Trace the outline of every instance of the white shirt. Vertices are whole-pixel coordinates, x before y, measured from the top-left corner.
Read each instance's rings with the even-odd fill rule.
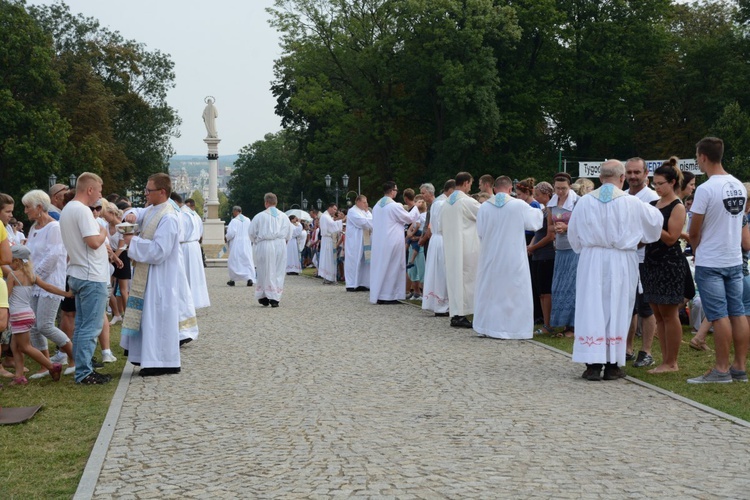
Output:
[[[636,193],[632,195],[640,199],[643,203],[650,204],[650,202],[660,199],[659,195],[655,191],[651,189],[647,186],[644,186],[641,190]],[[645,258],[645,247],[642,247],[637,250],[639,264],[643,263]],[[627,194],[630,194],[629,190]]]
[[[90,208],[78,201],[73,200],[64,207],[59,221],[63,242],[68,254],[69,260],[67,274],[78,279],[96,282],[108,282],[110,276],[107,250],[104,244],[95,249],[90,248],[84,241],[84,237],[95,236],[100,233],[100,227],[93,215]]]
[[[696,189],[690,213],[704,215],[699,246],[694,250],[696,266],[719,268],[738,266],[742,264],[741,240],[742,220],[747,193],[742,183],[733,176],[728,175],[713,175]]]

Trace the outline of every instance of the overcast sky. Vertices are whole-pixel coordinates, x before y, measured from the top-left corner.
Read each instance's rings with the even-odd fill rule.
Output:
[[[72,13],[97,18],[101,25],[120,32],[124,37],[146,44],[148,49],[157,49],[170,55],[175,65],[175,88],[168,93],[168,102],[182,118],[181,137],[171,139],[177,155],[206,155],[207,149],[202,140],[207,134],[201,117],[204,106],[204,97],[214,95],[219,115],[217,122],[220,155],[236,154],[244,146],[263,138],[265,134],[280,130],[280,120],[274,113],[275,102],[269,90],[273,74],[273,62],[280,54],[278,33],[268,25],[265,8],[272,6],[274,0],[213,0],[208,2],[192,0],[65,0]],[[53,4],[53,0],[28,0],[27,4]]]

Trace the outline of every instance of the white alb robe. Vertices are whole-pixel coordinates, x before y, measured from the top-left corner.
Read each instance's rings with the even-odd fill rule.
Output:
[[[638,278],[638,257],[636,252],[639,242],[650,243],[658,240],[661,235],[663,217],[658,210],[608,183],[579,199],[568,224],[568,239],[573,250],[580,254],[577,275],[574,349],[572,358],[574,362],[593,364],[614,363],[624,367],[626,352],[626,339],[632,315]]]
[[[227,228],[226,238],[229,248],[229,256],[227,264],[229,275],[229,279],[233,281],[239,281],[256,280],[256,271],[254,261],[253,250],[249,235],[251,226],[251,219],[240,214],[231,220]]]
[[[372,232],[372,213],[353,206],[347,213],[346,237],[345,242],[345,272],[346,288],[369,287],[370,281],[370,262],[365,262],[364,249],[364,231]]]
[[[181,248],[185,265],[185,271],[192,295],[194,305],[196,309],[204,308],[210,306],[210,301],[208,293],[207,286],[200,245],[199,241],[202,236],[203,230],[203,226],[201,218],[191,209],[186,204],[181,207],[181,216],[183,223],[183,241],[181,241]]]
[[[334,221],[330,214],[326,211],[321,213],[320,220],[320,253],[318,269],[318,275],[322,277],[326,280],[336,282],[337,280],[337,263],[336,248],[339,235],[343,229],[343,221]]]
[[[405,237],[405,225],[413,223],[418,219],[420,214],[416,205],[408,213],[400,203],[394,202],[391,198],[386,196],[377,202],[373,209],[372,225],[373,229],[371,242],[372,246],[370,272],[370,302],[374,304],[379,300],[403,300],[406,296],[406,260]]]
[[[287,250],[286,273],[301,273],[301,268],[300,251],[299,249],[298,240],[303,231],[303,228],[301,224],[297,223],[296,225],[292,223],[292,236],[287,245]]]
[[[447,313],[449,309],[449,301],[446,281],[444,248],[441,219],[441,210],[447,198],[446,194],[442,194],[434,200],[430,209],[430,229],[431,233],[425,266],[425,273],[424,278],[422,308],[437,313]]]
[[[162,368],[180,367],[179,341],[186,338],[196,339],[199,334],[192,299],[186,277],[182,253],[180,248],[181,230],[179,218],[179,209],[175,206],[175,210],[164,215],[159,222],[152,241],[137,236],[133,237],[128,248],[128,254],[136,266],[141,262],[150,264],[145,292],[139,336],[121,336],[121,346],[129,351],[128,360],[140,364],[142,368]],[[161,210],[162,205],[155,205],[139,211],[137,223],[142,227],[149,217]]]
[[[533,295],[526,241],[525,231],[536,231],[543,226],[543,212],[523,201],[504,193],[499,193],[482,204],[477,215],[477,231],[481,244],[475,294],[475,310],[472,327],[478,334],[501,339],[528,339],[533,337],[534,316],[533,311]]]
[[[474,296],[480,244],[476,229],[476,217],[480,206],[479,202],[461,191],[455,190],[441,209],[441,219],[446,270],[446,280],[448,291],[450,316],[466,316],[474,313]]]
[[[255,299],[266,298],[280,302],[283,291],[287,258],[287,243],[291,239],[293,226],[286,215],[274,207],[270,207],[257,215],[253,220],[250,232],[250,236],[254,246],[254,255],[257,267],[257,279],[255,293]]]

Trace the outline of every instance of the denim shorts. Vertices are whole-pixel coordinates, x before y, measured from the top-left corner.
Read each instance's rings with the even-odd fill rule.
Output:
[[[715,321],[730,316],[738,317],[745,315],[745,307],[743,301],[743,282],[742,265],[732,267],[716,268],[701,266],[695,266],[695,279],[700,295],[703,308],[706,318],[710,321]]]
[[[743,276],[743,300],[745,316],[750,316],[750,275],[748,276]]]

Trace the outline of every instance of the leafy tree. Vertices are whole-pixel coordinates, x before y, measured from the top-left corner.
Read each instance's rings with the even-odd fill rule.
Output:
[[[0,189],[17,198],[29,190],[37,188],[47,188],[49,174],[61,175],[64,154],[71,128],[60,115],[55,104],[64,89],[53,65],[53,54],[51,41],[28,14],[20,2],[2,1],[0,5],[0,105]],[[19,201],[16,205],[16,213],[20,216],[23,209]]]
[[[195,210],[198,215],[203,216],[203,209],[205,201],[202,194],[200,190],[195,190],[190,196],[195,202]]]
[[[737,178],[745,180],[750,179],[750,115],[740,107],[739,103],[735,102],[725,107],[722,114],[712,128],[712,135],[722,138],[725,144],[725,149],[723,161],[723,166]]]
[[[175,111],[166,102],[167,91],[174,86],[174,65],[169,56],[157,50],[148,51],[142,43],[124,39],[120,33],[100,26],[97,20],[81,15],[73,15],[66,4],[59,2],[51,5],[30,7],[29,11],[53,39],[57,58],[56,63],[65,84],[70,90],[60,106],[76,132],[72,141],[71,157],[80,168],[87,168],[102,175],[107,191],[142,190],[149,174],[167,170],[169,157],[174,154],[170,141],[171,137],[177,137],[180,120]]]
[[[225,218],[229,216],[229,207],[236,205],[241,206],[246,215],[251,216],[265,209],[263,198],[266,193],[271,192],[276,193],[280,206],[284,203],[292,204],[297,195],[293,190],[294,182],[299,176],[299,167],[295,159],[295,143],[288,132],[283,131],[275,134],[267,134],[264,139],[242,148],[235,163],[235,168],[228,183],[230,193],[225,212],[220,209],[221,216]]]

